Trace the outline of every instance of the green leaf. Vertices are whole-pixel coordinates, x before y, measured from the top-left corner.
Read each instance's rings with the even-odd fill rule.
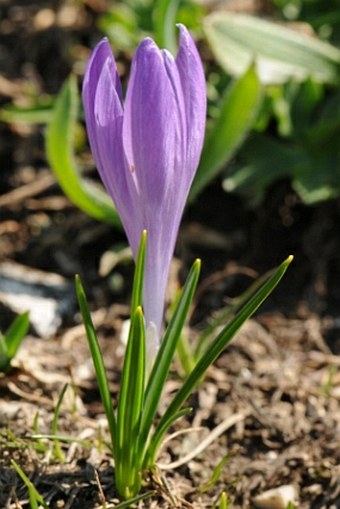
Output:
[[[228,89],[221,103],[219,110],[219,116],[214,122],[207,134],[202,153],[199,167],[194,180],[190,195],[190,199],[194,198],[218,173],[226,164],[241,144],[255,120],[257,114],[262,100],[262,88],[255,71],[252,65],[240,79],[232,84]]]
[[[200,359],[191,373],[185,380],[182,386],[175,395],[173,399],[157,425],[156,429],[151,441],[148,452],[149,460],[149,464],[153,464],[156,460],[156,456],[159,445],[166,430],[165,423],[171,419],[171,417],[177,413],[190,395],[201,378],[210,365],[214,362],[230,342],[246,320],[252,316],[259,307],[274,289],[282,278],[293,258],[290,255],[277,269],[270,278],[243,307],[237,315],[231,320],[217,337],[209,348]]]
[[[154,458],[155,454],[159,449],[161,445],[161,441],[168,430],[175,422],[184,416],[192,412],[192,407],[184,408],[170,415],[166,419],[162,419],[161,422],[157,425],[156,432],[153,437],[151,444],[151,446],[147,449],[144,460],[144,467],[152,466],[155,463]]]
[[[52,100],[46,104],[27,107],[20,107],[12,104],[4,106],[0,111],[0,120],[4,122],[11,123],[30,124],[28,125],[37,124],[47,124],[51,120],[53,113],[53,102]]]
[[[5,340],[5,336],[3,336],[0,332],[0,372],[6,372],[8,369],[10,365],[10,359],[8,355],[8,350],[7,345]]]
[[[221,459],[213,470],[212,474],[209,480],[201,486],[199,488],[199,492],[201,493],[205,493],[215,485],[220,477],[223,469],[225,465],[230,459],[233,455],[233,454],[234,453],[230,452]]]
[[[138,503],[140,501],[145,500],[156,494],[156,492],[154,491],[148,491],[148,492],[138,495],[118,504],[119,505],[114,505],[114,509],[126,509],[131,507]],[[100,509],[107,509],[103,506],[101,506]],[[113,509],[113,506],[110,505],[109,507]]]
[[[79,305],[84,323],[95,371],[100,393],[106,416],[108,420],[113,452],[115,456],[116,432],[116,423],[106,371],[102,355],[99,344],[88,307],[86,296],[79,276],[77,274],[76,279],[76,291]]]
[[[303,148],[296,144],[294,145],[282,142],[263,134],[254,134],[247,141],[238,156],[238,160],[223,181],[223,188],[228,192],[237,192],[245,196],[249,199],[251,205],[255,205],[259,203],[263,197],[266,190],[269,185],[280,178],[291,176],[305,168],[309,167],[311,162],[307,154]]]
[[[46,138],[46,152],[48,161],[62,189],[68,198],[80,209],[90,216],[100,221],[107,222],[116,226],[120,226],[120,221],[117,212],[112,203],[108,195],[99,187],[94,183],[81,177],[76,166],[74,154],[74,132],[77,120],[78,107],[79,103],[76,80],[72,75],[65,83],[56,101],[52,119],[47,129]]]
[[[206,17],[204,23],[204,31],[216,58],[225,71],[233,75],[240,76],[255,61],[259,77],[262,83],[271,84],[283,83],[291,78],[302,81],[311,76],[317,81],[323,83],[339,83],[340,57],[340,51],[335,47],[303,33],[263,19],[246,15],[223,12],[216,12]]]
[[[145,329],[143,313],[141,307],[138,306],[131,318],[131,323],[128,342],[124,361],[118,407],[117,418],[117,437],[115,467],[115,479],[118,492],[125,498],[129,498],[138,494],[141,484],[140,459],[136,453],[141,419],[144,392],[145,376]]]
[[[26,486],[29,492],[29,497],[31,509],[39,509],[39,506],[43,506],[44,509],[48,509],[48,505],[30,480],[15,461],[12,458],[11,464]]]
[[[158,407],[162,392],[178,342],[194,295],[199,276],[201,263],[200,260],[196,260],[192,267],[168,326],[162,340],[161,345],[153,364],[145,393],[141,428],[139,446],[139,455],[143,458],[147,446],[150,429]]]
[[[10,366],[11,361],[15,356],[21,344],[27,333],[29,326],[29,313],[27,312],[18,316],[12,323],[4,335],[0,333],[0,372],[6,372]]]
[[[257,278],[241,295],[234,298],[231,301],[227,306],[219,310],[211,320],[207,327],[202,332],[198,341],[197,341],[194,353],[194,357],[197,362],[205,350],[209,348],[214,333],[224,323],[226,323],[232,319],[242,307],[259,289],[272,275],[273,271],[272,270]]]
[[[163,48],[167,48],[172,54],[176,53],[177,44],[176,39],[176,17],[181,0],[156,0],[153,13],[154,15],[154,31],[155,39],[158,45]]]
[[[57,436],[58,432],[58,423],[60,412],[61,406],[68,387],[68,382],[63,387],[60,394],[56,405],[54,411],[53,419],[51,425],[51,435]],[[54,453],[57,459],[62,463],[65,461],[64,455],[63,453],[58,439],[54,439]]]
[[[131,315],[132,317],[137,307],[142,306],[143,294],[143,286],[144,278],[145,264],[147,244],[147,231],[143,230],[141,238],[139,248],[134,275],[132,294],[131,301]]]
[[[7,330],[5,334],[5,338],[7,347],[8,355],[10,359],[14,358],[20,345],[22,342],[28,331],[29,325],[29,312],[25,312],[17,317],[16,318]]]

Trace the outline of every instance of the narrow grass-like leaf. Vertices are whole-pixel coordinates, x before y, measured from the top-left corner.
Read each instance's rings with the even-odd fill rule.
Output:
[[[134,275],[132,294],[131,301],[131,310],[130,315],[133,316],[137,307],[142,306],[143,292],[144,273],[145,269],[145,264],[147,244],[147,232],[148,231],[144,230],[141,237]]]
[[[177,345],[177,352],[178,358],[180,362],[182,370],[184,371],[185,375],[188,375],[193,369],[196,363],[194,353],[183,331],[179,338]]]
[[[228,88],[219,108],[219,115],[207,133],[198,169],[190,193],[190,200],[195,198],[200,191],[223,169],[234,153],[240,146],[256,118],[263,97],[261,84],[256,74],[254,66],[251,66],[239,80],[235,82]]]
[[[39,505],[41,505],[46,509],[48,509],[48,505],[44,499],[37,490],[33,484],[16,462],[12,458],[11,463],[13,467],[28,489],[31,509],[39,509]]]
[[[58,399],[54,412],[53,419],[51,425],[51,434],[56,436],[58,433],[58,422],[60,413],[61,405],[63,401],[68,386],[67,382],[63,387]],[[55,455],[61,463],[65,461],[65,459],[59,443],[58,439],[54,439],[54,451]]]
[[[206,483],[199,487],[199,492],[201,493],[205,493],[215,485],[221,475],[223,469],[226,463],[229,461],[233,454],[234,453],[230,452],[221,459],[213,470],[212,474],[210,478]]]
[[[9,358],[12,359],[15,355],[20,345],[27,333],[29,326],[29,312],[25,312],[17,317],[9,327],[5,334],[7,349]]]
[[[275,269],[267,272],[259,277],[239,296],[234,298],[230,304],[224,308],[221,309],[202,332],[196,346],[194,353],[194,356],[196,363],[203,353],[209,346],[211,339],[211,337],[218,327],[224,323],[227,323],[230,319],[234,317],[241,308],[275,272]]]
[[[158,425],[157,424],[156,432],[152,440],[151,446],[146,451],[144,459],[144,468],[151,466],[156,462],[153,459],[155,452],[158,452],[159,449],[164,436],[170,427],[178,420],[184,416],[192,412],[192,407],[188,407],[180,410],[171,415],[169,415],[167,419],[163,420],[163,417]]]
[[[108,421],[112,446],[113,455],[115,455],[116,431],[116,421],[107,377],[103,359],[99,344],[88,307],[86,296],[79,276],[77,274],[76,279],[76,289],[78,301],[84,323],[95,371],[100,393],[106,416]]]
[[[6,372],[9,367],[10,363],[10,359],[8,355],[8,350],[5,338],[0,332],[0,372]]]
[[[77,119],[79,101],[75,77],[71,76],[65,83],[56,101],[52,119],[48,126],[46,137],[46,152],[49,163],[60,185],[64,192],[74,204],[90,216],[98,220],[110,223],[120,227],[120,221],[117,212],[112,203],[108,195],[100,188],[94,184],[80,176],[75,162],[74,151],[74,131]]]
[[[131,323],[128,342],[125,355],[118,406],[117,417],[117,436],[115,470],[115,479],[117,488],[119,492],[124,498],[128,498],[137,494],[140,488],[141,482],[140,462],[136,454],[137,445],[140,426],[144,393],[145,375],[145,329],[143,313],[141,307],[138,306],[131,318]]]
[[[156,492],[154,491],[149,491],[147,492],[131,498],[130,499],[113,506],[110,504],[105,508],[102,506],[100,509],[125,509],[130,507],[136,504],[140,501],[147,499],[156,494]]]
[[[148,451],[149,465],[154,464],[156,458],[157,450],[166,430],[164,423],[170,420],[172,415],[176,414],[188,398],[207,369],[217,358],[227,346],[243,324],[259,307],[274,289],[282,278],[293,258],[289,256],[276,270],[270,278],[243,307],[228,325],[224,328],[201,358],[192,372],[185,380],[182,386],[178,391],[159,422],[152,438]]]
[[[53,100],[51,100],[48,103],[29,107],[22,107],[10,104],[3,107],[0,111],[0,120],[4,122],[10,123],[29,124],[29,125],[36,124],[47,124],[51,119],[53,115]]]
[[[340,61],[340,52],[337,48],[304,33],[257,17],[227,12],[216,12],[206,17],[204,24],[204,30],[213,52],[217,60],[226,71],[237,76],[242,75],[251,63],[255,61],[257,69],[261,82],[268,84],[280,84],[292,79],[302,81],[309,77],[313,77],[319,83],[339,83]]]
[[[85,448],[89,449],[93,447],[93,443],[89,441],[84,440],[75,438],[75,437],[65,435],[53,434],[42,434],[36,433],[32,435],[27,435],[26,438],[34,440],[56,440],[61,442],[70,443],[76,443],[80,445]]]
[[[27,333],[29,326],[29,313],[27,312],[22,314],[15,318],[15,319],[9,327],[4,335],[0,333],[0,372],[5,372],[9,369],[11,361],[15,356],[21,344]]]
[[[150,374],[145,394],[140,436],[138,451],[140,456],[144,458],[144,452],[147,446],[149,433],[153,420],[155,416],[162,392],[178,342],[193,298],[199,277],[201,264],[200,260],[196,260],[192,266],[178,302],[165,333]]]
[[[226,492],[222,492],[220,499],[220,500],[219,504],[218,509],[227,509],[231,506],[231,502],[227,496]]]

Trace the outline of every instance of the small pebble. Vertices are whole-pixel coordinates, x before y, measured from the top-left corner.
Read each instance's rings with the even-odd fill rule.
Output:
[[[292,485],[282,485],[282,486],[266,491],[258,495],[251,500],[257,509],[286,509],[289,503],[296,505],[297,501],[298,495],[296,488]]]

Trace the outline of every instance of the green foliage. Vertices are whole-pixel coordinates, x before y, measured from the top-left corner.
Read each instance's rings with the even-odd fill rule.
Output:
[[[276,23],[250,16],[224,12],[219,12],[209,15],[204,22],[204,30],[216,59],[225,70],[233,75],[240,76],[255,61],[257,72],[262,83],[269,84],[283,83],[292,78],[299,81],[303,81],[309,77],[313,77],[317,82],[338,84],[340,69],[340,51],[331,45],[297,31],[281,26]]]
[[[323,0],[314,0],[310,1],[302,0],[274,0],[274,4],[277,8],[277,13],[284,19],[289,21],[307,23],[312,27],[321,39],[329,40],[331,42],[338,45],[340,41],[340,19],[339,0],[327,0],[327,3]]]
[[[29,313],[27,312],[18,316],[12,323],[4,335],[0,333],[0,372],[6,372],[10,367],[11,361],[15,356],[20,346],[28,331],[29,325]]]
[[[65,384],[63,387],[58,399],[54,412],[53,419],[51,425],[51,433],[54,437],[58,435],[58,424],[61,406],[69,384]],[[56,438],[54,441],[54,455],[62,464],[65,460],[60,444],[60,441]]]
[[[338,142],[340,131],[340,51],[336,47],[298,31],[259,18],[229,13],[216,13],[207,17],[204,22],[205,33],[217,60],[225,70],[235,76],[243,72],[250,62],[254,62],[260,80],[264,85],[264,97],[256,119],[250,126],[252,130],[223,179],[223,188],[229,192],[236,192],[246,197],[250,205],[255,206],[263,199],[269,186],[279,179],[290,178],[293,187],[304,203],[311,204],[338,197],[340,193],[340,150]],[[297,20],[300,12],[306,21],[311,21],[336,24],[336,18],[330,5],[316,1],[310,2],[278,0],[276,4],[282,9],[282,17]],[[225,169],[228,158],[224,159],[219,170]],[[205,150],[209,152],[209,133]]]
[[[340,131],[340,92],[333,91],[324,99],[325,89],[311,80],[300,84],[290,82],[282,88],[268,90],[267,97],[271,102],[272,115],[276,118],[278,129],[281,133],[280,139],[265,132],[254,132],[245,143],[234,166],[225,177],[223,185],[227,191],[235,191],[247,197],[251,205],[257,205],[265,195],[267,188],[278,179],[289,177],[295,190],[306,204],[312,204],[340,196],[340,148],[338,142]],[[267,116],[267,111],[261,113]]]
[[[175,394],[169,406],[156,425],[155,417],[169,371],[197,285],[201,265],[198,260],[194,263],[180,296],[174,307],[173,313],[156,356],[149,375],[146,374],[146,345],[144,318],[141,306],[146,246],[146,231],[142,236],[137,260],[132,295],[131,322],[122,375],[117,412],[116,416],[110,396],[108,382],[102,356],[87,304],[85,295],[78,276],[76,280],[77,295],[86,331],[104,407],[109,423],[113,455],[115,462],[115,479],[117,490],[123,498],[134,497],[139,491],[142,479],[142,471],[147,468],[151,468],[155,463],[158,451],[165,434],[175,421],[190,411],[184,404],[207,370],[229,343],[242,325],[258,308],[280,281],[292,259],[291,256],[277,268],[249,298],[244,305],[211,343],[209,347],[202,355],[193,369],[184,380],[183,384]]]
[[[182,22],[189,28],[199,28],[201,24],[201,20],[204,14],[204,8],[195,2],[190,0],[127,0],[128,1],[114,1],[108,11],[101,16],[98,23],[99,27],[108,37],[115,48],[126,50],[133,50],[143,37],[151,35],[159,46],[167,49],[174,53],[176,52],[178,32],[176,28],[176,23]]]
[[[0,120],[4,122],[11,123],[22,123],[31,125],[36,124],[45,124],[51,121],[54,103],[51,99],[42,103],[38,101],[32,106],[21,107],[13,104],[9,104],[2,107],[0,111]]]
[[[240,328],[247,319],[251,317],[277,285],[283,276],[293,258],[291,255],[277,269],[274,273],[241,309],[233,319],[227,324],[198,361],[193,371],[189,374],[176,394],[165,412],[159,421],[150,443],[148,452],[147,463],[149,466],[154,464],[159,447],[164,436],[169,426],[166,425],[168,422],[172,424],[171,417],[177,413],[195,388],[208,368],[219,356],[231,341]]]
[[[52,118],[48,126],[46,134],[46,152],[48,161],[60,185],[64,192],[74,204],[90,216],[101,221],[107,222],[116,226],[120,226],[120,221],[116,211],[110,199],[106,193],[94,183],[85,178],[80,175],[75,162],[74,145],[74,136],[78,113],[79,105],[79,101],[75,77],[71,76],[65,83],[59,95],[56,100]]]
[[[215,509],[227,509],[232,506],[231,505],[232,503],[225,492],[222,492],[218,506],[215,506]]]
[[[214,486],[218,480],[222,473],[224,467],[229,460],[232,454],[233,453],[228,453],[230,454],[225,455],[218,463],[214,469],[210,478],[206,483],[199,488],[200,493],[204,493]],[[223,496],[223,494],[222,493],[221,500]]]
[[[16,462],[12,458],[11,463],[13,467],[28,489],[29,495],[29,500],[31,509],[38,509],[42,506],[44,509],[48,509],[48,505],[44,499],[37,490],[33,484]]]
[[[241,144],[256,118],[261,103],[262,95],[262,88],[255,72],[254,67],[250,67],[240,79],[232,84],[227,90],[219,106],[217,118],[212,121],[206,137],[202,154],[198,170],[192,186],[190,198],[194,198],[217,174],[230,159],[234,153]]]

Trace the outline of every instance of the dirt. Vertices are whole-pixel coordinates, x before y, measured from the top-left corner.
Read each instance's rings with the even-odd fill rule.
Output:
[[[302,205],[285,180],[273,185],[263,204],[253,211],[238,197],[225,194],[217,181],[186,211],[179,237],[169,290],[181,283],[195,257],[202,257],[203,269],[190,324],[189,339],[194,344],[210,317],[248,287],[254,278],[294,253],[295,260],[276,291],[213,366],[189,403],[195,410],[170,430],[173,434],[161,450],[157,470],[146,475],[142,493],[153,492],[136,506],[150,508],[207,508],[217,506],[224,491],[232,508],[256,507],[258,496],[271,489],[289,485],[295,490],[295,507],[303,509],[340,508],[340,322],[339,201],[309,207]],[[28,491],[9,463],[14,458],[52,509],[113,507],[119,503],[114,483],[114,467],[105,444],[107,429],[83,328],[74,295],[73,276],[79,272],[85,285],[104,354],[114,402],[118,391],[123,353],[120,335],[128,310],[132,262],[116,266],[106,277],[98,275],[104,253],[125,240],[123,233],[86,217],[64,197],[49,169],[44,155],[43,127],[0,124],[0,233],[0,261],[18,264],[30,275],[32,269],[62,275],[63,293],[55,293],[51,285],[44,289],[52,300],[65,301],[54,333],[43,339],[32,326],[8,374],[0,376],[0,509],[29,508]],[[82,69],[90,47],[99,36],[94,23],[105,2],[0,2],[0,103],[27,101],[27,90],[36,95],[56,93],[72,67]],[[60,443],[61,456],[53,441],[32,436],[50,433],[56,404],[64,384],[68,384],[58,420],[58,433],[76,440]],[[175,362],[162,402],[162,412],[181,381],[180,370]],[[5,330],[16,313],[1,300],[0,309],[0,330]],[[186,457],[206,441],[207,446],[192,457]],[[272,502],[270,508],[283,507]]]

